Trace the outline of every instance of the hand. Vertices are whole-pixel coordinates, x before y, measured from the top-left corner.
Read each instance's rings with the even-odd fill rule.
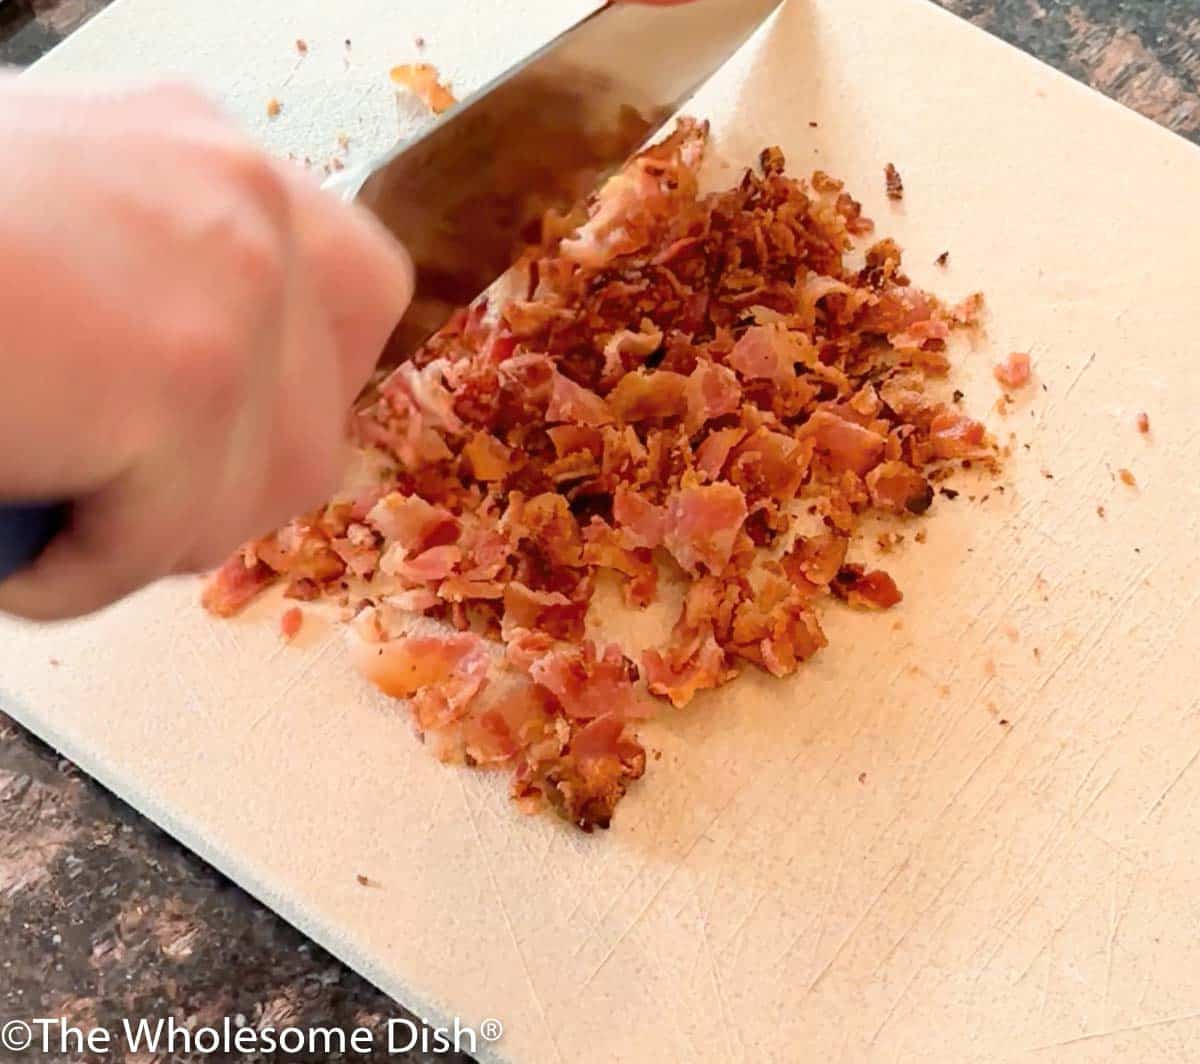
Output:
[[[0,500],[69,499],[75,502],[72,522],[35,564],[0,584],[0,610],[45,620],[90,612],[166,574],[210,568],[241,541],[265,532],[330,495],[340,478],[346,415],[413,292],[409,258],[367,213],[338,203],[293,166],[272,162],[236,131],[212,105],[185,87],[83,94],[0,80],[0,366]]]

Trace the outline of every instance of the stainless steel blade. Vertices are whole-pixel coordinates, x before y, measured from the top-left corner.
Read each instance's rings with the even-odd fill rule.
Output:
[[[443,322],[450,307],[469,301],[506,269],[522,239],[550,207],[564,208],[578,201],[647,139],[750,37],[783,0],[694,0],[676,7],[611,2],[446,114],[442,120],[419,138],[400,146],[343,190],[373,211],[411,251],[418,271],[417,298],[389,347],[388,362],[404,357]]]

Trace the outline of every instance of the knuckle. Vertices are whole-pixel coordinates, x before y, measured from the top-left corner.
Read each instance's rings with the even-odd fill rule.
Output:
[[[221,161],[221,167],[227,180],[231,183],[243,201],[247,203],[282,235],[288,233],[291,227],[291,196],[287,179],[277,165],[267,156],[252,145],[237,143],[227,147]]]
[[[229,318],[200,316],[189,323],[175,319],[169,353],[165,361],[168,409],[178,409],[181,401],[206,414],[224,412],[228,415],[240,408],[249,389],[250,371],[249,352]]]

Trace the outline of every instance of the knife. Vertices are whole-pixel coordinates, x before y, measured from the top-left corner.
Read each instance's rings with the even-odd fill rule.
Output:
[[[781,4],[784,0],[696,0],[676,7],[609,2],[448,112],[424,134],[400,145],[363,169],[340,171],[326,184],[333,192],[369,208],[410,251],[417,269],[416,295],[384,353],[384,364],[401,361],[442,325],[454,307],[472,300],[509,266],[516,250],[549,208],[567,208],[580,200],[654,134]],[[0,504],[0,581],[35,559],[68,519],[66,504]]]
[[[681,5],[608,3],[452,109],[425,133],[400,145],[361,170],[336,173],[326,187],[369,208],[410,251],[417,269],[416,294],[385,353],[384,365],[403,360],[440,327],[455,308],[471,301],[509,267],[525,236],[532,235],[548,208],[566,209],[582,199],[644,143],[740,48],[784,0],[694,0]]]

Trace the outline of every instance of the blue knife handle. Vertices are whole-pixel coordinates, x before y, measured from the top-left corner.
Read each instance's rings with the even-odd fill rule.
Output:
[[[42,551],[66,524],[68,506],[60,503],[38,504],[0,504],[0,581],[34,561]]]

